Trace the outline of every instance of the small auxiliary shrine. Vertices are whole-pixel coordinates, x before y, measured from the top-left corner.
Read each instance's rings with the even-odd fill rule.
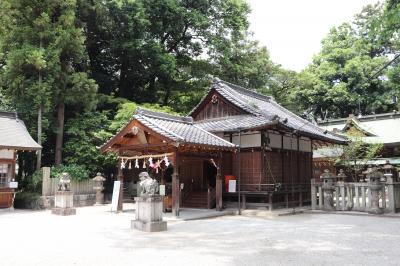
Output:
[[[233,152],[237,146],[196,126],[191,118],[165,114],[139,109],[133,117],[121,131],[100,148],[102,152],[117,152],[119,161],[118,179],[124,181],[128,176],[137,177],[139,172],[146,171],[161,184],[165,186],[165,209],[171,208],[174,215],[178,215],[181,203],[181,199],[191,192],[201,188],[212,192],[212,197],[217,209],[222,209],[222,191],[221,166],[223,154]],[[122,199],[120,199],[118,209],[122,211]]]

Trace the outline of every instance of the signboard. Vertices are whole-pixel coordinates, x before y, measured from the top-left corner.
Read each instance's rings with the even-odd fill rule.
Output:
[[[161,195],[165,196],[165,185],[160,185],[159,188],[159,195]]]
[[[9,186],[10,188],[17,189],[18,187],[18,182],[12,181],[10,183],[9,181]]]
[[[228,192],[236,192],[236,180],[229,180]]]
[[[120,191],[120,186],[121,182],[119,181],[114,181],[113,193],[112,196],[111,211],[117,212],[115,211],[117,211],[119,195]]]

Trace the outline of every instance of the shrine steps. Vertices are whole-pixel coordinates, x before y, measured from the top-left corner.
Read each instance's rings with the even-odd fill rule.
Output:
[[[197,192],[191,192],[186,198],[182,200],[182,207],[185,208],[202,208],[207,209],[207,192],[201,192],[195,191]]]

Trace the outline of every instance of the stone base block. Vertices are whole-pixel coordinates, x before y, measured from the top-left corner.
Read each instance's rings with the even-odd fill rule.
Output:
[[[384,212],[385,211],[381,208],[374,208],[376,209],[372,209],[368,210],[368,213],[371,214],[383,214]]]
[[[57,215],[63,216],[76,215],[76,209],[74,208],[59,208],[55,207],[57,208],[53,208],[51,213]]]
[[[155,232],[166,231],[167,229],[167,222],[163,221],[153,222],[145,222],[134,220],[132,220],[131,224],[131,228],[147,232]]]

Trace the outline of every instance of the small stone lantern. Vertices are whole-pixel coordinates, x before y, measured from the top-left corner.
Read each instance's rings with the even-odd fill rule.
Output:
[[[343,169],[341,169],[340,168],[339,173],[337,176],[337,181],[342,181],[342,182],[346,181],[347,176],[345,175],[347,174],[345,174]]]
[[[379,207],[379,191],[383,191],[384,187],[381,182],[381,181],[384,177],[383,173],[379,172],[377,168],[375,167],[373,168],[369,168],[369,170],[367,174],[368,182],[369,186],[368,186],[371,192],[370,194],[371,196],[370,200],[371,202],[371,206],[368,212],[372,214],[381,214],[383,213],[383,209]]]
[[[104,195],[102,191],[104,190],[103,183],[106,179],[100,174],[102,173],[97,173],[96,177],[95,177],[92,179],[95,183],[94,187],[92,188],[96,190],[96,201],[95,205],[103,205],[104,203]]]
[[[392,181],[393,179],[395,167],[389,163],[389,161],[387,160],[385,165],[382,167],[384,174],[384,175],[386,179],[385,182],[389,177]]]
[[[324,204],[323,209],[327,211],[333,211],[334,209],[333,192],[335,189],[334,181],[335,175],[332,173],[327,169],[325,169],[323,174],[320,177],[320,178],[322,182],[322,187],[324,200]]]

